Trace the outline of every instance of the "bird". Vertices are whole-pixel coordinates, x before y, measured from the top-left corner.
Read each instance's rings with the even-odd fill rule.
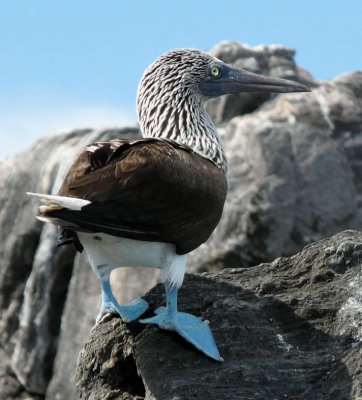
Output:
[[[102,294],[102,305],[96,320],[98,324],[108,313],[118,313],[125,323],[137,320],[141,323],[158,325],[162,329],[174,331],[211,359],[223,362],[208,322],[191,314],[178,311],[177,301],[178,291],[183,282],[188,254],[208,240],[221,218],[227,193],[227,157],[216,128],[205,108],[206,101],[225,94],[245,92],[305,92],[310,90],[299,82],[257,74],[226,63],[201,50],[185,48],[172,50],[162,55],[146,69],[140,81],[137,94],[137,115],[142,138],[133,140],[118,139],[90,144],[76,157],[57,195],[27,193],[41,201],[39,220],[60,226],[58,245],[74,244],[79,252],[85,249],[92,267],[100,279]],[[119,304],[113,294],[110,282],[110,273],[114,268],[139,266],[160,269],[166,296],[166,305],[155,310],[155,316],[139,319],[148,308],[148,303],[140,297],[127,304]]]

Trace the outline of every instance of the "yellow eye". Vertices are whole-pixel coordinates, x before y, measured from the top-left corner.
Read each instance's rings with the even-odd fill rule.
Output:
[[[219,76],[220,72],[220,68],[218,66],[214,65],[215,66],[212,66],[210,71],[211,73],[211,75],[216,76],[214,77]]]

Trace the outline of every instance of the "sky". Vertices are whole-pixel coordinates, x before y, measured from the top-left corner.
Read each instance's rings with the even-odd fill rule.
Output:
[[[22,151],[29,147],[37,138],[75,128],[91,127],[95,128],[136,125],[135,101],[138,83],[144,69],[158,56],[173,48],[192,47],[207,51],[223,40],[237,41],[254,46],[261,44],[281,44],[297,50],[296,61],[316,78],[322,80],[362,68],[362,24],[362,0],[356,0],[186,0],[76,0],[4,0],[0,4],[0,160],[12,153]]]

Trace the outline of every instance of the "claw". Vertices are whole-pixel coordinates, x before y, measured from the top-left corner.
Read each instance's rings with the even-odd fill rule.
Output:
[[[94,325],[92,329],[96,327],[99,324],[109,321],[116,312],[107,311],[103,312],[101,310],[97,316],[95,325]]]

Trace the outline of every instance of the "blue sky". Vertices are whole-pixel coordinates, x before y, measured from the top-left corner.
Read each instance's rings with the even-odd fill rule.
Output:
[[[74,127],[108,127],[136,124],[135,99],[138,82],[145,67],[161,54],[173,48],[190,47],[208,50],[221,40],[236,40],[250,45],[267,44],[281,44],[297,49],[297,62],[319,79],[324,80],[345,72],[362,69],[362,1],[358,0],[253,0],[173,0],[105,0],[101,1],[89,0],[8,0],[1,3],[0,14],[0,159],[14,150],[21,151],[30,145],[36,138]]]

